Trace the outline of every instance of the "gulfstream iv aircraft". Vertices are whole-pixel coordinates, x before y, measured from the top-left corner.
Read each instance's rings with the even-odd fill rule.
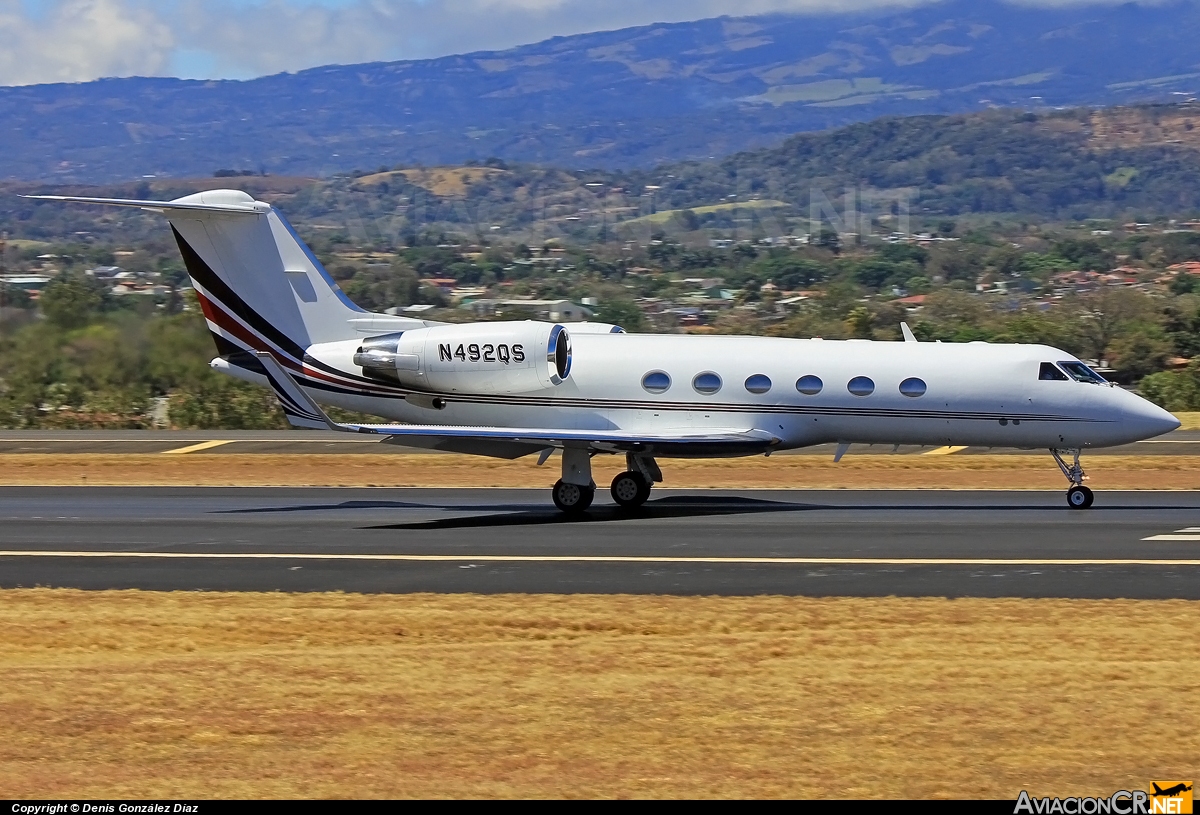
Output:
[[[1068,505],[1082,510],[1093,503],[1078,456],[1082,449],[1131,443],[1178,428],[1171,413],[1108,383],[1069,353],[1041,345],[918,343],[905,325],[905,342],[829,341],[758,337],[626,334],[620,327],[593,323],[561,324],[533,321],[448,324],[364,312],[347,298],[277,209],[239,191],[217,189],[166,202],[49,196],[39,198],[141,208],[167,215],[218,350],[213,369],[273,389],[292,426],[373,434],[402,445],[505,458],[561,452],[562,474],[552,491],[555,504],[568,514],[585,511],[595,494],[590,458],[598,454],[625,454],[627,469],[611,483],[612,498],[625,508],[641,505],[662,477],[659,459],[763,455],[824,443],[836,443],[838,460],[852,443],[1047,448],[1069,482]],[[331,421],[321,404],[385,417],[394,424],[344,424]]]

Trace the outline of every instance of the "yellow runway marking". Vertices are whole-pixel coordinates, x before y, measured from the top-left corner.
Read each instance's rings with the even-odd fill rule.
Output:
[[[210,449],[232,443],[233,440],[212,440],[195,444],[180,448],[164,451],[161,454],[185,454]]]
[[[943,558],[834,558],[812,557],[720,557],[524,555],[460,555],[289,553],[257,552],[253,553],[98,551],[9,550],[0,552],[0,557],[194,559],[361,561],[514,563],[604,563],[774,565],[832,566],[1106,566],[1200,566],[1200,559],[1009,559]]]
[[[949,455],[967,449],[967,446],[945,446],[923,453],[923,455]]]

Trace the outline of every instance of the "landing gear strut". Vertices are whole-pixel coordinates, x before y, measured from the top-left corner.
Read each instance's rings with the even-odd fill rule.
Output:
[[[1086,509],[1092,506],[1094,499],[1094,493],[1087,487],[1082,485],[1087,476],[1079,463],[1080,450],[1076,448],[1067,450],[1050,449],[1051,453],[1063,474],[1070,481],[1071,485],[1067,492],[1067,502],[1069,507],[1073,509]],[[1067,465],[1062,456],[1063,452],[1074,456],[1072,465]]]

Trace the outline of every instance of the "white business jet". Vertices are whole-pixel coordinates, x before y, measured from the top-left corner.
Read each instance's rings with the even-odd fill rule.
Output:
[[[1131,443],[1176,429],[1181,423],[1165,410],[1110,384],[1074,356],[1044,345],[919,343],[904,325],[905,342],[831,341],[735,336],[635,335],[606,324],[523,321],[447,324],[365,312],[348,299],[277,209],[240,191],[216,189],[167,202],[54,196],[36,198],[140,208],[164,214],[169,219],[218,351],[213,369],[273,389],[292,426],[379,435],[396,444],[510,459],[561,450],[562,476],[553,489],[553,502],[567,514],[585,511],[596,494],[590,459],[597,454],[625,454],[627,467],[611,484],[611,495],[621,507],[639,507],[662,477],[658,459],[763,455],[825,443],[837,443],[836,461],[855,443],[1048,449],[1069,483],[1068,505],[1082,510],[1094,502],[1078,459],[1081,449]],[[331,421],[321,404],[384,417],[397,424],[347,424]]]

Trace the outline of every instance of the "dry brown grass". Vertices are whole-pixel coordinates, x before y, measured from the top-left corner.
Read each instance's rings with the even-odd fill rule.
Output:
[[[10,797],[676,796],[1013,797],[1023,788],[1043,794],[1099,794],[1144,787],[1150,778],[1193,778],[1200,749],[1200,605],[1194,602],[937,599],[685,598],[662,597],[151,593],[22,590],[0,592],[0,790]]]
[[[1200,412],[1176,412],[1175,415],[1181,422],[1180,430],[1195,430],[1200,429]]]
[[[530,487],[551,484],[558,476],[557,458],[538,468],[533,457],[514,461],[436,454],[291,454],[192,454],[172,457],[159,454],[10,454],[0,456],[0,485],[256,486]],[[836,464],[828,457],[811,455],[760,457],[730,460],[664,460],[665,487],[744,489],[876,489],[899,488],[944,489],[1063,489],[1066,483],[1048,455],[966,456],[850,455]],[[1101,489],[1200,489],[1200,456],[1094,456],[1084,458],[1091,486]],[[625,464],[622,456],[598,456],[594,461],[595,481],[604,487]]]
[[[508,172],[494,168],[476,167],[436,167],[382,172],[360,177],[353,182],[359,186],[372,186],[392,180],[397,176],[401,176],[412,184],[422,187],[437,195],[445,197],[459,197],[465,195],[469,185],[485,181],[498,175],[504,175]]]

